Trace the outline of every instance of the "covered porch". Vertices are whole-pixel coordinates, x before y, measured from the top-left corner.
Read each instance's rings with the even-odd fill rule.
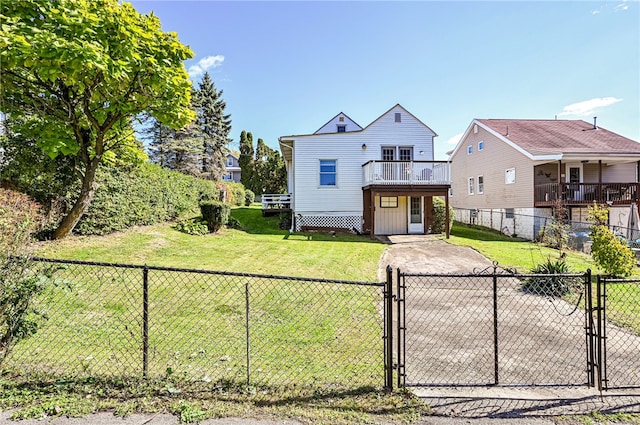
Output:
[[[594,203],[613,205],[629,205],[633,203],[638,203],[640,192],[640,161],[630,156],[623,157],[618,156],[602,159],[589,159],[585,157],[566,158],[562,160],[534,165],[534,207],[552,207],[558,200],[568,206],[588,206]]]

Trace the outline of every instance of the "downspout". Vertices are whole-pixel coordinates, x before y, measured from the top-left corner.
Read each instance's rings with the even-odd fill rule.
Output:
[[[291,225],[290,230],[289,228],[290,233],[294,233],[295,229],[295,207],[294,209],[295,201],[295,159],[293,142],[290,146],[282,141],[279,141],[281,145],[291,149],[291,167],[292,171],[291,176],[292,176],[291,181],[291,191],[290,195],[291,197],[290,201],[291,213],[292,214],[291,219]]]

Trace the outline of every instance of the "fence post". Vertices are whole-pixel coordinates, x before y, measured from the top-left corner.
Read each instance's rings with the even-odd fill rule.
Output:
[[[250,385],[250,376],[251,372],[250,363],[250,320],[249,322],[250,317],[249,313],[250,309],[249,294],[249,284],[248,280],[245,284],[245,309],[246,331],[246,350],[247,372],[247,387],[251,386]]]
[[[148,280],[148,267],[145,265],[143,269],[143,336],[143,377],[146,378],[148,377],[148,360],[149,338],[148,332],[149,314],[148,308],[149,308]]]
[[[604,338],[603,331],[603,323],[604,317],[603,313],[605,308],[605,290],[602,290],[605,284],[605,280],[598,274],[597,285],[597,316],[596,320],[597,336],[597,352],[596,354],[598,367],[597,376],[598,390],[603,391],[603,383],[604,371],[606,359],[603,350],[603,342]]]
[[[498,311],[497,288],[497,268],[494,264],[493,279],[493,303],[494,345],[494,384],[497,385],[499,384],[499,365],[498,342]]]
[[[386,269],[386,279],[384,293],[385,303],[386,321],[385,326],[386,330],[385,349],[385,389],[392,391],[393,389],[393,309],[392,268],[389,264]]]

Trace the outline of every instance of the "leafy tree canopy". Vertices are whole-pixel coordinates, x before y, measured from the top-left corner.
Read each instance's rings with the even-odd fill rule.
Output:
[[[191,50],[179,41],[176,34],[162,32],[159,21],[153,14],[141,15],[128,3],[119,4],[117,0],[17,0],[0,2],[0,56],[1,110],[17,117],[24,116],[23,127],[14,130],[37,140],[38,146],[52,158],[61,155],[74,156],[78,174],[82,177],[82,189],[77,201],[54,235],[61,238],[71,231],[90,202],[95,190],[95,170],[104,159],[115,165],[117,153],[132,152],[121,148],[123,144],[131,146],[131,122],[136,115],[145,111],[162,122],[175,128],[181,128],[195,118],[190,105],[191,85],[183,61],[193,56]]]

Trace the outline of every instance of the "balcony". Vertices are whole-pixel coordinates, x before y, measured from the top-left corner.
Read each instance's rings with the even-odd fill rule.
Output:
[[[547,183],[534,186],[534,202],[536,207],[551,206],[559,199],[569,206],[592,205],[595,201],[599,204],[618,205],[629,205],[638,200],[640,183],[632,183]]]
[[[382,185],[397,186],[422,185],[426,186],[431,185],[450,185],[450,163],[446,161],[369,161],[363,165],[363,186],[378,185]]]

